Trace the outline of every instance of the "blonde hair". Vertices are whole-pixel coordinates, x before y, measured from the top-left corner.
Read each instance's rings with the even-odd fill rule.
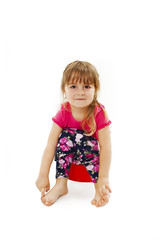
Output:
[[[89,105],[88,110],[81,125],[82,129],[84,130],[86,135],[90,136],[94,134],[96,130],[96,124],[94,115],[95,111],[95,107],[100,104],[97,99],[97,95],[98,91],[100,88],[99,75],[95,67],[91,64],[87,62],[81,61],[75,61],[69,64],[68,64],[63,73],[63,75],[61,85],[61,90],[64,97],[65,89],[65,85],[71,83],[76,83],[93,84],[95,88],[95,93],[94,98],[91,104]],[[90,129],[88,130],[85,125],[88,125]],[[66,106],[66,104],[64,101],[63,105]]]

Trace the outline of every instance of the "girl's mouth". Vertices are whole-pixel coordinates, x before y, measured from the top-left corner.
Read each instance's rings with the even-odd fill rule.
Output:
[[[85,99],[75,99],[78,100],[87,100]]]

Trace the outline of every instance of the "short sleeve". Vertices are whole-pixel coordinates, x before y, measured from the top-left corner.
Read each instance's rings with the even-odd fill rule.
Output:
[[[62,109],[60,109],[57,113],[52,119],[52,121],[56,123],[59,127],[64,128],[64,115],[63,117],[64,114]]]
[[[111,123],[111,122],[108,118],[103,109],[104,109],[104,105],[103,107],[101,106],[99,107],[98,108],[97,113],[95,119],[96,119],[97,129],[98,130],[99,130],[105,127],[110,125]]]

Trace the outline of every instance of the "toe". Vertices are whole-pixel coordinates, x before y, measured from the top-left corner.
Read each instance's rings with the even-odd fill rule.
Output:
[[[42,204],[43,203],[45,202],[45,198],[43,197],[41,197]]]
[[[47,201],[46,197],[42,197],[41,200],[44,205],[48,205],[48,199]]]
[[[47,199],[43,198],[42,201],[45,206],[50,206],[51,205],[49,201]]]
[[[46,201],[45,204],[45,206],[50,206],[51,204],[50,203]]]

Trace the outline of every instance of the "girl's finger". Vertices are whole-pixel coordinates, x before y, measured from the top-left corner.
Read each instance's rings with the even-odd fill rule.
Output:
[[[41,197],[45,196],[45,188],[43,188],[39,191],[41,191]]]
[[[107,188],[110,193],[112,192],[109,186],[106,185],[105,187]]]
[[[50,186],[46,187],[46,191],[47,193],[50,189]]]

